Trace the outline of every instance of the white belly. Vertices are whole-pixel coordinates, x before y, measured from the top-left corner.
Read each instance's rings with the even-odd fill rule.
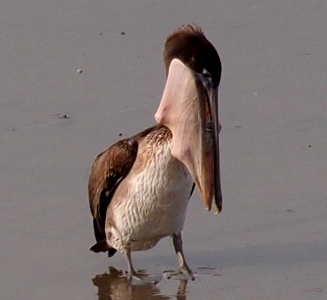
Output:
[[[165,144],[160,149],[160,153],[156,152],[147,157],[147,166],[140,172],[131,172],[124,180],[118,188],[115,194],[113,201],[109,206],[110,214],[114,225],[108,226],[107,236],[108,244],[121,251],[125,245],[129,245],[132,251],[146,250],[156,245],[161,238],[172,235],[175,232],[181,232],[183,228],[185,219],[188,202],[193,183],[193,181],[186,167],[180,162],[171,156],[169,145]],[[122,191],[128,189],[123,198],[119,198],[120,190]]]

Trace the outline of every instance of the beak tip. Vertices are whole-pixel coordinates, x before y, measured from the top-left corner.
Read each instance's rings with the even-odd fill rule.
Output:
[[[216,210],[215,214],[220,214],[222,210],[222,206],[221,205],[217,205],[216,207],[217,211]]]

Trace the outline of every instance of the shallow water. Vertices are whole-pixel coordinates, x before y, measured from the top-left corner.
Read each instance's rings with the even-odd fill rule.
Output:
[[[326,299],[327,242],[326,183],[327,168],[326,109],[327,80],[325,52],[327,41],[324,37],[327,24],[325,1],[270,2],[254,1],[188,1],[119,1],[20,1],[2,1],[0,13],[0,62],[2,71],[0,77],[1,212],[0,289],[1,299],[213,299],[297,299]],[[159,102],[164,84],[164,72],[161,60],[161,50],[166,35],[178,26],[192,21],[202,26],[208,37],[218,49],[223,63],[223,74],[220,93],[222,183],[224,200],[223,212],[219,216],[206,212],[197,193],[192,197],[183,234],[185,253],[189,265],[196,273],[196,281],[183,282],[163,278],[157,285],[128,287],[118,270],[127,270],[124,258],[119,253],[109,260],[105,255],[91,253],[88,249],[94,242],[87,197],[87,179],[92,162],[96,155],[118,139],[134,134],[154,123],[153,115]],[[177,262],[170,239],[165,239],[150,251],[132,254],[135,266],[151,274],[162,275],[162,271],[177,268]]]

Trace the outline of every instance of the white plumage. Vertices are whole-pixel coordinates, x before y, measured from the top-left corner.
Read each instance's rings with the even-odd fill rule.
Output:
[[[177,233],[182,231],[184,224],[188,202],[193,183],[193,181],[186,168],[181,162],[171,156],[171,139],[165,141],[160,149],[156,147],[156,151],[147,151],[147,158],[146,163],[142,169],[130,173],[119,186],[115,195],[123,195],[124,200],[117,196],[110,205],[108,213],[113,216],[110,222],[114,224],[106,226],[107,243],[119,251],[123,251],[124,247],[128,245],[132,251],[140,251],[149,249],[155,246],[161,238]],[[143,143],[140,144],[140,148],[151,146],[146,138]],[[135,165],[139,164],[138,160],[143,160],[142,154],[135,160]],[[157,139],[158,137],[152,136],[148,138]],[[126,188],[128,192],[123,192]]]

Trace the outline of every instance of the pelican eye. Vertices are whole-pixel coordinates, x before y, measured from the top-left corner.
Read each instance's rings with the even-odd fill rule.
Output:
[[[210,79],[211,78],[211,74],[205,69],[204,68],[202,73],[205,78]]]
[[[202,80],[204,85],[207,89],[211,88],[212,84],[212,77],[210,73],[204,68],[203,69],[201,73],[203,79]]]

